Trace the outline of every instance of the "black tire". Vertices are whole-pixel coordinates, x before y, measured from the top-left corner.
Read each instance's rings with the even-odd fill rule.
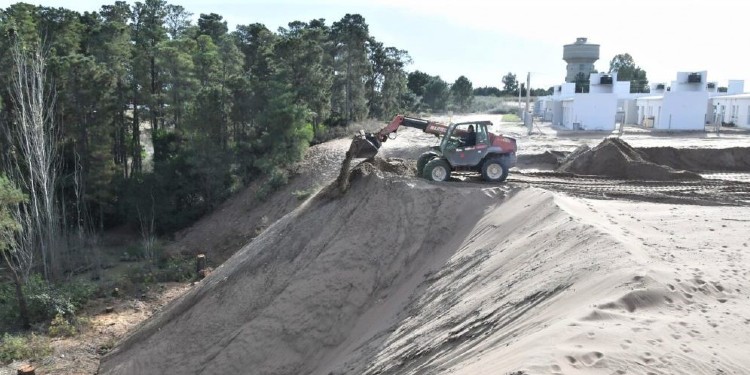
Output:
[[[420,156],[417,161],[417,176],[423,176],[424,171],[425,167],[428,162],[436,157],[436,155],[432,153],[425,153]]]
[[[501,158],[494,157],[488,159],[483,163],[482,168],[482,176],[485,181],[490,182],[501,182],[507,179],[508,173],[508,167]]]
[[[436,158],[436,159],[431,160],[425,165],[423,176],[427,179],[433,181],[445,181],[449,179],[451,171],[451,167],[447,161],[443,159]]]

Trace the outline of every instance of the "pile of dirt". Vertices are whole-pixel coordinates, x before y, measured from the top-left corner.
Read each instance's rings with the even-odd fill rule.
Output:
[[[351,164],[354,159],[347,156],[343,161],[338,176],[333,184],[331,184],[321,191],[320,197],[330,199],[337,198],[346,193],[350,186],[352,181],[374,173],[381,177],[385,175],[392,177],[412,177],[416,176],[416,163],[398,158],[390,158],[384,159],[376,156],[362,161],[353,168],[351,168]]]
[[[750,148],[744,147],[738,147],[718,149],[694,148],[696,149],[679,149],[672,147],[654,147],[652,148],[639,148],[638,150],[650,160],[658,160],[659,163],[673,168],[693,171],[697,172],[712,171],[722,171],[745,172],[750,171]]]
[[[615,178],[662,181],[667,180],[686,180],[701,179],[700,175],[695,173],[681,170],[676,170],[666,165],[648,160],[646,156],[619,138],[608,138],[590,150],[587,145],[579,148],[565,158],[557,169],[558,172],[571,173],[581,175],[597,175]]]
[[[561,160],[565,158],[568,153],[554,150],[548,150],[540,154],[522,154],[517,156],[517,162],[516,166],[520,168],[530,168],[538,166],[555,166],[559,164]]]

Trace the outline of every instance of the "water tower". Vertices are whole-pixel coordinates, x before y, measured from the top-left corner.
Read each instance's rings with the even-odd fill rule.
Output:
[[[587,44],[587,38],[579,37],[575,43],[564,45],[563,60],[567,62],[566,82],[574,82],[576,77],[579,73],[583,73],[587,79],[594,70],[594,62],[599,59],[599,44]]]

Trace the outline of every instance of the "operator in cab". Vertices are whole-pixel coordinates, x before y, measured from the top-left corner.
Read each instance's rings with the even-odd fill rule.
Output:
[[[467,133],[461,137],[461,140],[464,147],[474,147],[476,144],[476,135],[475,130],[473,125],[469,125]]]

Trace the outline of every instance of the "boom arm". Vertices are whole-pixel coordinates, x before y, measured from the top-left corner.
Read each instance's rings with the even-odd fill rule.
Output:
[[[361,157],[366,158],[374,156],[377,153],[383,142],[387,141],[390,134],[395,134],[400,126],[404,126],[419,129],[427,133],[439,136],[446,134],[448,126],[444,124],[423,119],[398,115],[397,114],[389,124],[377,132],[373,133],[367,133],[361,132],[355,136],[350,149],[350,153],[352,157]]]
[[[396,115],[388,125],[373,135],[376,136],[379,141],[384,142],[387,140],[389,134],[396,132],[400,126],[405,126],[419,129],[427,133],[438,135],[446,134],[448,127],[447,125],[427,120],[418,118],[409,117],[401,115]]]

